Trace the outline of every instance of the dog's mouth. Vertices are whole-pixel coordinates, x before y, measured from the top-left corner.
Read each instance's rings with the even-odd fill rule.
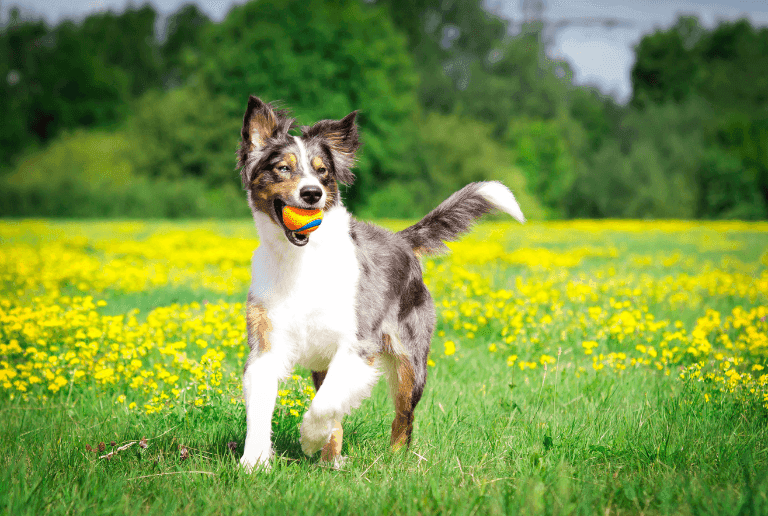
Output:
[[[300,234],[289,229],[285,224],[283,220],[283,209],[287,204],[279,199],[275,199],[273,204],[275,212],[275,217],[279,222],[289,242],[298,247],[305,246],[309,240],[309,234]]]

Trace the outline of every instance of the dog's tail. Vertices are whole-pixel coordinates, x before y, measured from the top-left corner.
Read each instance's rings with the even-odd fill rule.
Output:
[[[448,251],[444,242],[457,240],[461,235],[469,230],[476,219],[494,209],[498,209],[507,213],[520,222],[524,224],[525,218],[512,192],[498,181],[472,183],[453,194],[416,224],[398,232],[411,246],[417,254],[434,254]]]

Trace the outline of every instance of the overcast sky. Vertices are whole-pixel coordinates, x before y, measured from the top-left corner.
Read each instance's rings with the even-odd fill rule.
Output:
[[[633,62],[633,48],[643,35],[657,28],[666,28],[673,24],[679,14],[693,14],[698,16],[705,26],[712,26],[722,19],[733,20],[743,17],[749,18],[753,24],[768,26],[768,0],[758,0],[546,0],[543,16],[548,21],[570,20],[574,25],[556,31],[553,35],[552,55],[568,60],[574,69],[576,83],[594,85],[624,102],[631,93],[629,75]],[[79,19],[92,12],[110,10],[119,12],[129,5],[142,5],[145,1],[115,0],[0,0],[1,17],[6,18],[9,6],[18,5],[26,16],[39,16],[54,24],[64,18]],[[522,20],[521,0],[485,0],[485,5],[500,16],[518,22]],[[197,4],[215,20],[221,20],[233,5],[244,1],[220,0],[196,0]],[[167,15],[191,0],[150,0],[160,13]],[[599,20],[616,19],[626,23],[611,29],[603,27]]]

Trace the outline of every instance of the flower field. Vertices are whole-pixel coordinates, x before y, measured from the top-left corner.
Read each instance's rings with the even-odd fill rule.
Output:
[[[543,392],[554,389],[553,406],[562,395],[574,402],[584,395],[577,387],[600,381],[662,389],[672,397],[687,391],[686,403],[699,404],[697,410],[729,406],[753,419],[768,416],[768,223],[709,222],[578,221],[519,224],[489,221],[452,247],[452,254],[423,260],[425,280],[436,302],[438,322],[428,366],[436,384],[428,382],[426,398],[440,395],[439,386],[461,371],[476,369],[494,372],[472,388],[480,399],[495,395],[507,412],[526,403],[541,410]],[[241,372],[246,350],[244,306],[252,251],[259,243],[249,222],[181,223],[5,221],[0,226],[0,410],[26,410],[35,407],[78,407],[98,399],[114,417],[146,421],[188,417],[208,407],[242,415]],[[307,371],[300,370],[280,388],[275,421],[277,438],[294,439],[304,409],[315,393]],[[555,420],[554,410],[551,419],[540,421],[545,449],[550,449],[567,420]],[[510,402],[504,389],[532,393],[527,401]],[[244,436],[244,420],[235,435]],[[420,446],[418,424],[414,447]]]
[[[629,376],[646,369],[700,383],[710,396],[731,396],[768,407],[768,252],[745,257],[746,240],[759,239],[768,244],[768,225],[615,222],[605,223],[575,222],[516,227],[505,223],[484,226],[469,239],[453,244],[450,256],[425,261],[425,280],[435,298],[440,318],[430,364],[435,367],[445,360],[458,360],[471,350],[482,349],[510,367],[530,375],[547,369],[565,374],[608,374]],[[239,373],[247,350],[243,302],[249,279],[249,259],[257,243],[249,226],[191,228],[135,223],[82,226],[75,224],[5,223],[0,228],[3,245],[0,257],[0,385],[4,398],[40,402],[92,388],[133,410],[152,413],[187,405],[201,406],[218,397],[240,404]],[[112,299],[169,288],[189,288],[192,299],[160,306],[112,309]],[[294,383],[280,391],[284,405],[299,408],[313,395],[312,386],[294,375]],[[668,248],[634,250],[648,240],[665,240]]]

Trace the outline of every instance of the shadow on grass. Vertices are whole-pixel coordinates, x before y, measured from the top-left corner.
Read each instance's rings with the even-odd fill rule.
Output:
[[[243,455],[246,432],[246,423],[245,410],[242,404],[235,405],[206,406],[189,410],[182,414],[176,414],[168,421],[172,425],[178,425],[180,430],[175,439],[190,449],[195,449],[216,459],[225,461],[230,458],[237,463]],[[313,463],[318,460],[319,454],[311,458],[306,456],[301,450],[299,426],[301,419],[283,416],[278,412],[272,426],[272,440],[275,456],[289,463],[298,462],[308,462]]]

